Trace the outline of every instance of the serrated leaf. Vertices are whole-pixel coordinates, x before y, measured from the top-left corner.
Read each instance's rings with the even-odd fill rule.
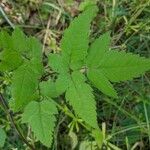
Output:
[[[28,51],[27,41],[27,37],[26,36],[22,31],[21,29],[17,28],[15,28],[12,34],[11,38],[12,44],[12,48],[10,49],[15,50],[19,52],[23,52]]]
[[[45,146],[50,147],[52,143],[53,139],[53,135],[56,119],[55,115],[58,113],[57,110],[56,106],[52,100],[50,99],[48,100],[44,100],[40,102],[33,101],[29,103],[26,107],[22,117],[22,123],[28,123],[30,125],[33,132],[38,140],[42,142]]]
[[[43,68],[42,69],[42,64],[37,61],[37,60],[34,59],[25,63],[16,70],[13,75],[12,84],[11,91],[12,89],[12,95],[15,101],[15,107],[16,111],[20,110],[21,109],[27,104],[31,101],[33,94],[36,92],[39,81],[38,80],[42,74]]]
[[[92,89],[89,85],[85,83],[85,79],[84,75],[83,75],[79,72],[73,72],[71,77],[72,79],[72,80],[68,89],[66,92],[66,98],[67,100],[73,108],[76,114],[81,118],[88,124],[92,127],[94,128],[98,128],[97,121],[96,107],[96,103],[94,99],[94,97],[92,93]]]
[[[113,82],[117,82],[121,81],[130,80],[141,75],[142,74],[146,71],[150,70],[150,59],[147,59],[138,55],[133,55],[135,54],[128,53],[121,51],[122,52],[114,51],[108,51],[101,60],[99,67],[99,68],[109,80]]]
[[[55,71],[59,73],[69,72],[67,71],[69,71],[69,67],[68,62],[64,59],[65,58],[58,54],[50,54],[49,57],[49,66]]]
[[[58,96],[64,93],[67,89],[69,85],[71,79],[69,73],[66,73],[58,75],[58,78],[55,83],[57,94]]]
[[[17,28],[15,28],[12,34],[13,35],[9,35],[7,32],[3,31],[0,32],[0,47],[3,49],[16,51],[21,52],[27,51],[28,50],[27,39],[26,35],[23,33],[21,29]]]
[[[150,60],[133,54],[129,53],[114,51],[110,51],[109,48],[110,42],[110,38],[109,33],[106,33],[99,37],[101,38],[96,39],[94,43],[92,43],[89,49],[89,53],[87,57],[87,64],[89,72],[88,73],[88,77],[96,87],[104,93],[112,97],[117,97],[116,93],[113,87],[109,81],[116,82],[122,81],[129,80],[142,74],[146,71],[150,69]]]
[[[8,33],[4,31],[0,32],[0,48],[2,48],[4,50],[10,50],[15,51],[19,53],[25,57],[25,58],[27,57],[29,59],[36,58],[41,60],[42,58],[42,46],[41,44],[36,38],[32,37],[28,37],[23,33],[21,29],[17,28],[15,28],[12,34],[13,35],[9,35]]]
[[[9,50],[3,50],[0,54],[0,71],[10,71],[15,69],[19,67],[23,62],[23,60],[21,56],[17,51]]]
[[[61,42],[61,46],[62,52],[69,56],[70,67],[73,69],[75,69],[77,68],[75,64],[77,63],[78,64],[79,62],[84,60],[87,54],[87,52],[89,41],[89,36],[90,24],[93,19],[96,15],[97,9],[96,5],[94,6],[88,7],[85,11],[72,21],[68,29],[66,31],[65,29],[64,35]],[[73,64],[73,68],[72,66]]]
[[[39,91],[37,91],[31,96],[30,101],[34,101],[39,100],[41,95],[39,95]],[[9,102],[9,106],[11,110],[15,112],[16,110],[17,112],[15,104],[15,100],[13,99],[12,98]]]
[[[10,50],[12,46],[12,41],[10,36],[7,32],[3,31],[1,31],[0,34],[0,48],[3,49],[9,49]]]
[[[96,87],[102,92],[107,95],[112,97],[117,98],[117,94],[114,88],[113,87],[113,86],[105,76],[100,70],[93,69],[93,70],[91,69],[89,70],[87,75],[89,79],[94,85]]]
[[[109,51],[110,43],[110,34],[111,33],[107,32],[106,33],[102,35],[93,42],[89,48],[88,52],[89,50],[89,53],[87,59],[87,63],[88,67],[90,67],[94,68],[98,67],[100,62],[101,62],[101,60],[107,51]]]
[[[23,61],[23,59],[21,57],[20,53],[16,51],[13,47],[13,41],[11,37],[7,32],[3,31],[1,31],[0,34],[0,47],[2,50],[2,52],[0,54],[0,71],[10,71],[15,69],[21,65]],[[18,43],[17,44],[18,46]]]
[[[4,130],[1,128],[0,129],[0,148],[2,148],[4,146],[6,138],[6,134]]]
[[[48,81],[44,81],[40,83],[40,91],[41,95],[45,97],[49,97],[53,98],[57,97],[56,86],[55,87],[55,82],[49,79]]]
[[[29,37],[28,40],[27,45],[28,43],[27,47],[28,45],[29,53],[29,58],[35,58],[39,60],[40,62],[42,59],[42,46],[38,39],[37,39],[33,37]]]
[[[69,85],[69,82],[70,78],[69,74],[60,74],[58,77],[58,78],[55,82],[51,80],[41,82],[40,85],[40,91],[43,96],[54,98],[59,96],[65,92]]]
[[[95,5],[97,0],[91,0],[93,1],[89,0],[85,0],[82,2],[81,3],[79,6],[79,10],[82,11],[86,9],[86,8],[90,6]]]

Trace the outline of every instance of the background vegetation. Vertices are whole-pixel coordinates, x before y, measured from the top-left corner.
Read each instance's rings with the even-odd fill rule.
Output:
[[[99,126],[103,127],[103,133],[106,134],[106,138],[111,139],[112,143],[121,149],[128,150],[150,150],[150,73],[147,73],[140,78],[135,79],[132,81],[114,85],[119,92],[119,99],[115,100],[111,99],[95,90],[97,102],[97,107]],[[77,16],[82,8],[82,0],[0,0],[0,28],[11,32],[14,26],[19,26],[28,35],[32,35],[38,38],[43,44],[43,53],[46,57],[51,52],[55,53],[60,51],[59,46],[59,42],[62,36],[64,30],[75,16]],[[150,0],[98,0],[99,12],[92,26],[91,43],[93,38],[97,37],[106,31],[111,30],[112,40],[111,48],[140,54],[141,56],[150,57]],[[94,142],[87,143],[91,140],[89,134],[80,125],[74,124],[71,119],[67,117],[61,112],[59,116],[59,121],[55,131],[55,136],[53,145],[53,149],[64,150],[79,149],[84,150],[88,148],[83,148],[86,144],[90,144],[89,150],[94,148]],[[7,137],[4,147],[1,149],[8,150],[27,150],[26,146],[18,136],[5,113],[0,106],[0,127],[5,129]],[[0,76],[0,92],[6,92],[9,96],[9,88],[5,87],[10,84],[9,76],[12,74],[5,74],[4,76]],[[20,123],[20,114],[15,114],[15,122]],[[47,149],[40,146],[39,144],[39,149]],[[33,142],[34,136],[32,140],[28,138],[29,141]],[[30,129],[28,129],[28,135],[30,135]],[[2,143],[0,139],[0,147]],[[22,128],[25,129],[24,125]]]

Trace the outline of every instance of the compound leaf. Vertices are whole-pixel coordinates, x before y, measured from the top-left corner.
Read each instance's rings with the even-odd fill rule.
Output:
[[[69,57],[69,59],[70,65],[72,69],[76,69],[76,62],[78,67],[78,65],[79,61],[83,61],[85,58],[87,54],[87,51],[89,42],[89,38],[90,24],[92,20],[96,15],[97,11],[97,9],[96,4],[95,6],[91,6],[86,9],[85,11],[72,21],[68,29],[65,30],[64,35],[61,42],[61,48],[63,53],[66,53],[63,55],[68,55]]]
[[[34,93],[36,92],[39,81],[38,80],[42,74],[43,69],[41,63],[40,64],[38,60],[32,59],[34,60],[29,61],[25,63],[21,66],[15,71],[14,72],[12,81],[12,85],[11,89],[12,91],[12,95],[14,99],[15,103],[15,110],[19,110],[25,106],[31,99]]]
[[[73,108],[76,114],[92,127],[94,128],[98,128],[97,121],[96,107],[96,103],[94,99],[94,97],[92,93],[92,89],[89,85],[85,83],[85,79],[84,75],[83,75],[79,72],[73,72],[71,78],[72,76],[72,82],[71,80],[70,85],[67,91],[66,92],[66,98],[67,100]]]
[[[116,82],[124,81],[127,80],[131,80],[132,78],[137,77],[142,74],[146,71],[150,69],[150,60],[139,56],[134,54],[128,53],[121,51],[122,52],[114,51],[110,51],[109,48],[110,42],[110,38],[109,33],[106,33],[99,37],[101,38],[96,39],[94,43],[92,43],[89,49],[89,53],[87,57],[88,75],[88,77],[97,88],[109,96],[113,97],[117,97],[117,94],[109,81]]]
[[[33,101],[28,104],[25,108],[22,118],[22,123],[28,123],[30,125],[33,132],[38,140],[42,142],[45,146],[50,147],[52,143],[53,138],[53,134],[56,120],[55,114],[59,113],[57,111],[57,110],[56,106],[52,100],[50,99],[48,100],[44,100],[40,102]]]

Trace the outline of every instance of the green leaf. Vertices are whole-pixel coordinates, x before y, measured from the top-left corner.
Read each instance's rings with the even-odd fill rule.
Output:
[[[4,146],[6,138],[6,134],[4,130],[1,128],[0,129],[0,148],[2,148]]]
[[[55,82],[50,79],[48,81],[44,81],[40,83],[40,91],[41,95],[45,97],[49,97],[53,98],[57,97],[57,93],[56,89]]]
[[[59,96],[65,92],[69,85],[70,78],[69,74],[60,74],[58,77],[58,78],[55,82],[51,80],[41,82],[40,85],[40,91],[42,95],[48,97],[55,98]]]
[[[36,91],[38,86],[39,81],[38,81],[42,74],[43,68],[42,69],[42,64],[38,62],[39,61],[34,59],[25,63],[16,70],[13,75],[12,84],[11,91],[12,89],[12,95],[15,101],[15,107],[16,111],[21,109],[27,104],[31,101],[33,94],[35,94]]]
[[[49,57],[49,66],[56,72],[61,73],[68,72],[69,71],[69,67],[68,62],[64,59],[65,58],[58,54],[50,54]]]
[[[15,50],[13,46],[14,46],[12,37],[6,32],[5,31],[1,31],[0,34],[0,47],[2,50],[2,52],[0,54],[0,71],[10,71],[15,69],[21,65],[23,61],[23,60],[19,52],[17,52],[16,48]],[[19,42],[18,41],[17,46],[19,47],[20,44],[19,43],[21,42]]]
[[[61,47],[63,55],[68,55],[69,60],[70,64],[70,66],[72,69],[76,69],[76,63],[78,64],[79,62],[84,60],[87,54],[87,51],[89,42],[89,38],[90,24],[93,19],[96,15],[97,11],[98,10],[96,5],[94,6],[88,7],[85,11],[72,21],[68,29],[66,31],[65,29],[64,35],[61,42]]]
[[[7,32],[3,31],[1,31],[0,34],[0,48],[4,50],[4,49],[8,49],[11,50],[12,45],[12,41],[10,36]]]
[[[56,119],[55,114],[59,113],[57,111],[57,110],[56,106],[52,100],[50,99],[48,100],[44,100],[40,102],[33,101],[29,103],[26,107],[22,117],[22,123],[28,123],[30,125],[33,132],[38,140],[42,142],[45,146],[50,147],[52,143],[53,139],[53,135]]]
[[[15,28],[13,32],[11,37],[12,43],[12,48],[10,49],[15,50],[19,52],[23,52],[28,51],[27,41],[27,37],[26,36],[22,31],[21,29],[17,28]]]
[[[98,146],[97,148],[97,143],[94,141],[83,141],[80,143],[79,150],[97,150]]]
[[[109,80],[113,82],[117,82],[121,81],[130,80],[135,77],[138,77],[146,71],[150,70],[150,59],[147,59],[138,55],[133,55],[135,54],[128,53],[121,51],[122,52],[114,51],[108,51],[101,60],[100,63],[99,68],[98,68]]]
[[[37,39],[33,37],[29,37],[28,40],[28,42],[26,43],[28,47],[29,51],[29,58],[35,58],[39,60],[40,61],[42,61],[42,46],[38,39]]]
[[[109,50],[110,40],[109,31],[101,36],[92,43],[89,49],[89,53],[87,57],[87,61],[88,73],[88,77],[94,85],[96,87],[105,94],[112,97],[117,98],[117,94],[112,85],[109,81],[116,82],[122,81],[129,80],[142,74],[146,71],[150,69],[150,60],[130,53],[121,52],[115,51],[111,51]]]
[[[36,58],[42,60],[42,46],[41,44],[36,38],[32,37],[28,37],[20,30],[22,29],[16,28],[15,28],[12,34],[13,35],[10,35],[4,31],[0,32],[0,48],[2,48],[4,50],[9,50],[18,52],[18,54],[22,55],[26,58],[27,57],[29,59]]]
[[[88,124],[92,127],[94,128],[98,128],[97,122],[96,107],[96,103],[94,99],[94,97],[92,93],[92,89],[89,85],[85,83],[85,79],[84,75],[83,75],[79,72],[73,72],[71,78],[72,76],[72,80],[68,89],[66,92],[66,98],[67,100],[73,108],[76,114],[81,118]]]
[[[0,44],[1,42],[0,46],[2,49],[11,50],[21,52],[27,51],[28,49],[27,42],[27,38],[25,34],[20,30],[22,29],[16,28],[15,28],[12,34],[13,35],[9,35],[7,32],[3,31],[0,32]]]
[[[110,33],[108,32],[102,35],[97,39],[93,42],[89,48],[89,53],[87,59],[87,63],[88,67],[97,68],[95,67],[99,66],[99,64],[101,60],[107,51],[109,51],[111,37],[110,39]]]
[[[43,82],[41,87],[44,94],[50,97],[57,97],[64,93],[66,90],[69,84],[70,79],[69,70],[68,59],[67,61],[66,57],[58,54],[50,54],[49,57],[49,65],[53,70],[54,71],[58,73],[59,73],[58,77],[55,82],[53,81],[47,81],[50,83]],[[45,94],[44,90],[47,91]]]
[[[77,134],[72,131],[70,131],[69,134],[70,140],[71,138],[71,149],[73,150],[77,147],[78,143],[78,139]]]
[[[100,70],[92,69],[94,70],[90,69],[92,70],[89,70],[87,75],[89,79],[94,85],[96,87],[105,94],[112,97],[117,98],[117,94],[114,88],[113,87],[113,86],[105,76]]]
[[[21,56],[17,51],[9,50],[3,50],[0,54],[0,71],[10,71],[15,69],[19,67],[23,62],[23,60]]]
[[[55,83],[56,89],[58,96],[64,93],[67,89],[69,85],[71,78],[70,79],[70,74],[68,73],[63,73],[65,74],[60,74],[58,77],[58,78]]]
[[[93,1],[89,0],[85,0],[82,2],[81,3],[79,6],[79,10],[82,11],[86,9],[86,8],[90,6],[95,5],[97,0],[91,0]]]

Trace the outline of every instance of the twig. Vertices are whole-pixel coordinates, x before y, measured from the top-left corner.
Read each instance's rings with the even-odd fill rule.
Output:
[[[5,19],[8,23],[13,29],[15,28],[14,24],[10,21],[2,8],[1,4],[0,6],[0,12]]]
[[[51,21],[50,18],[49,16],[49,18],[46,29],[44,38],[43,42],[43,46],[42,50],[43,54],[45,50],[45,46],[48,35]]]
[[[7,103],[2,94],[0,94],[0,101],[3,107],[7,114],[12,125],[15,129],[18,135],[23,141],[31,150],[35,150],[35,148],[29,143],[28,142],[22,134],[15,122],[13,116],[12,112],[10,110],[9,112],[9,107]]]

